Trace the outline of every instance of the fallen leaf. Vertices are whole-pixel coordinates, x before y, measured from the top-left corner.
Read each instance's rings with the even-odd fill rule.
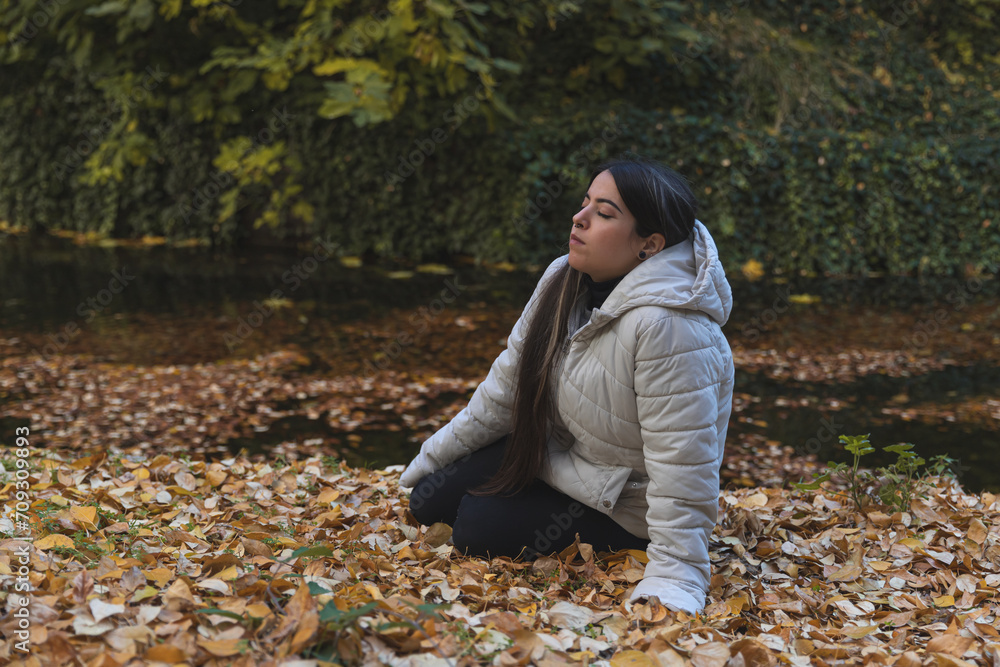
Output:
[[[611,667],[656,667],[656,663],[646,654],[637,650],[626,650],[615,654],[610,661]]]
[[[248,647],[248,641],[244,639],[211,640],[200,637],[197,640],[197,644],[213,656],[222,657],[227,657],[242,654]]]
[[[74,548],[75,546],[71,538],[61,534],[51,534],[37,540],[33,544],[34,548],[40,551],[46,551],[50,549],[58,547],[69,548]]]
[[[729,660],[731,655],[729,647],[725,643],[719,642],[709,642],[695,647],[692,651],[690,657],[692,664],[696,667],[724,667]]]
[[[99,599],[92,599],[89,605],[93,618],[94,622],[98,623],[102,620],[113,615],[123,613],[125,609],[124,605],[118,604],[109,604]]]
[[[422,539],[430,548],[436,548],[446,543],[451,537],[452,533],[452,529],[448,524],[438,522],[430,526]]]

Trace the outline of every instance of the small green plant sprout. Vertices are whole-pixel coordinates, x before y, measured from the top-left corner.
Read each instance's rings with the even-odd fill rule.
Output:
[[[870,434],[854,436],[839,436],[839,441],[845,445],[845,449],[854,456],[853,465],[829,461],[827,470],[813,474],[813,481],[808,483],[795,483],[795,487],[801,490],[817,490],[822,483],[830,480],[835,476],[843,477],[846,481],[848,490],[848,496],[859,511],[863,509],[864,493],[864,478],[868,475],[863,471],[858,471],[861,457],[876,451],[870,444],[869,439]]]
[[[897,454],[897,461],[886,468],[879,468],[881,485],[878,491],[879,499],[885,504],[899,511],[908,511],[911,500],[915,493],[919,480],[916,474],[917,469],[926,462],[912,450],[914,445],[910,443],[901,443],[885,447],[884,451]]]
[[[924,477],[932,477],[939,478],[946,474],[955,480],[959,479],[955,469],[959,460],[953,459],[946,454],[941,454],[931,458],[925,470]]]
[[[817,490],[820,485],[836,476],[844,479],[847,489],[846,495],[859,511],[863,511],[867,500],[877,500],[883,505],[897,511],[908,511],[912,498],[916,496],[919,488],[927,480],[916,473],[926,461],[915,453],[911,443],[901,443],[885,447],[883,451],[897,455],[897,459],[893,464],[870,471],[859,468],[861,458],[876,451],[871,445],[868,434],[855,436],[839,436],[839,440],[853,456],[853,464],[829,462],[826,470],[813,474],[812,482],[803,482],[792,484],[800,490]],[[947,472],[951,474],[950,466],[954,461],[945,455],[934,457],[933,463],[924,477],[939,476]]]

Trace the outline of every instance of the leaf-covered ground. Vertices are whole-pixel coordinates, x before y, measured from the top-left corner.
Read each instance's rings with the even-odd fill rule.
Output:
[[[342,459],[352,452],[360,459],[375,434],[396,434],[412,448],[459,410],[500,349],[516,314],[472,303],[438,317],[398,352],[387,348],[412,311],[401,310],[362,324],[313,323],[313,344],[289,343],[302,314],[282,311],[230,355],[220,341],[232,325],[215,316],[192,321],[136,315],[119,324],[86,331],[55,356],[38,356],[46,338],[37,332],[0,330],[0,424],[5,445],[0,476],[0,661],[16,664],[146,665],[313,664],[319,661],[378,664],[692,664],[698,667],[793,664],[999,665],[1000,506],[992,493],[968,494],[949,477],[930,480],[906,514],[872,506],[858,513],[832,485],[816,491],[789,491],[786,484],[817,470],[816,456],[801,456],[803,444],[767,438],[757,409],[763,402],[790,411],[807,406],[837,411],[841,398],[819,405],[812,396],[737,392],[712,555],[714,574],[708,607],[696,617],[627,601],[629,589],[642,574],[643,553],[595,554],[585,543],[534,563],[466,558],[453,552],[447,527],[420,528],[409,519],[395,469],[351,468]],[[905,377],[998,362],[997,309],[986,303],[969,308],[920,349],[899,343],[927,315],[803,306],[754,342],[740,334],[739,322],[729,331],[739,369],[782,382],[849,382],[869,376]],[[927,404],[899,394],[878,408],[886,417],[948,423],[955,419],[997,429],[996,397],[971,394]],[[312,435],[272,438],[263,454],[233,453],[289,423],[315,425]],[[19,575],[30,583],[28,655],[19,651]],[[27,476],[19,490],[13,434],[17,427],[30,428]],[[14,524],[18,490],[26,494],[28,531]]]
[[[595,554],[585,543],[531,564],[461,557],[447,542],[449,531],[443,524],[422,529],[409,519],[397,472],[353,469],[316,457],[270,464],[237,457],[209,463],[138,451],[121,456],[39,457],[31,473],[32,541],[10,538],[0,540],[0,571],[6,594],[0,658],[19,664],[177,664],[217,665],[300,664],[292,659],[395,664],[562,664],[567,663],[739,665],[878,663],[940,665],[999,664],[1000,505],[991,493],[971,496],[942,479],[905,513],[855,512],[830,490],[812,492],[742,489],[724,493],[711,550],[714,574],[708,607],[694,618],[653,604],[626,602],[628,590],[642,575],[644,553]],[[30,584],[30,656],[18,653],[13,581],[26,548]],[[9,501],[14,485],[7,483],[2,492]]]

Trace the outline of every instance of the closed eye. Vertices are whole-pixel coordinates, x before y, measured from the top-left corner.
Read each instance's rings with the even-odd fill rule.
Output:
[[[603,214],[599,210],[597,214],[601,217],[605,219],[611,219],[612,217],[613,216]],[[584,201],[584,202],[580,207],[581,211],[586,205],[586,201]]]

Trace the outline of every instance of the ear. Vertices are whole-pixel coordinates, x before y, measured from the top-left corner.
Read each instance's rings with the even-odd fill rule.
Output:
[[[655,233],[644,239],[641,248],[644,251],[649,255],[657,253],[664,249],[666,242],[665,237],[659,233]]]

